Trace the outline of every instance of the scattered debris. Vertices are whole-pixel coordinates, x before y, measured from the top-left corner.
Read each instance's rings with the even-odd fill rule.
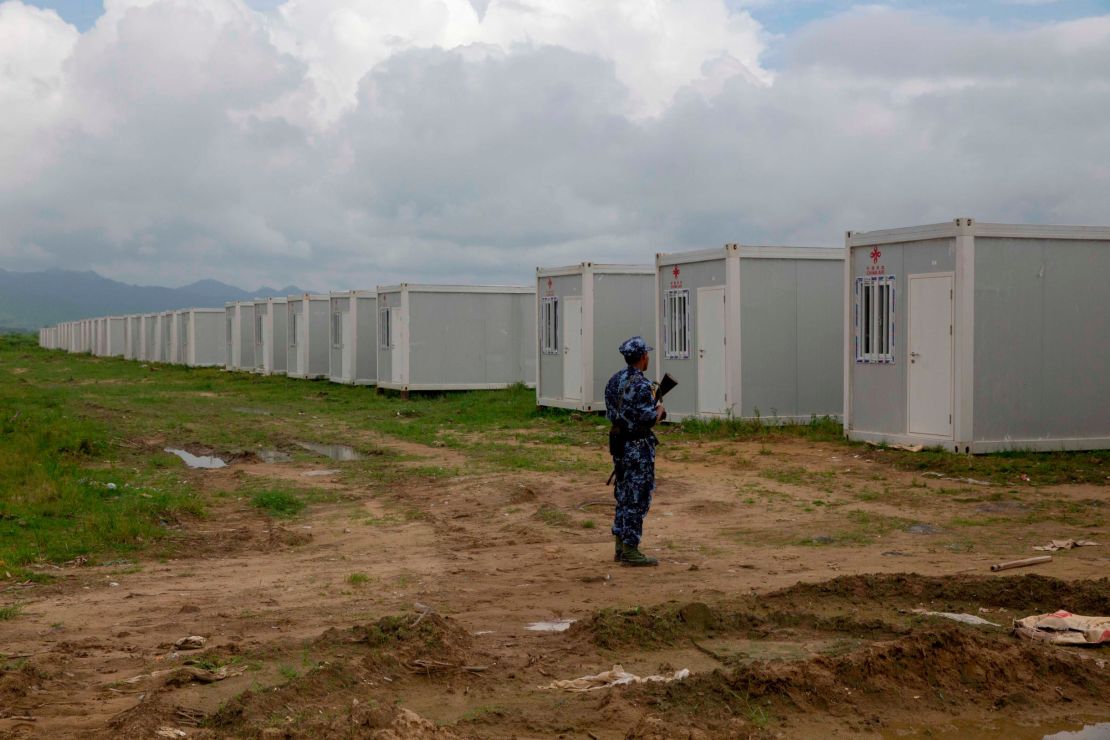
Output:
[[[1052,560],[1052,556],[1040,556],[1036,557],[998,563],[990,566],[991,571],[995,572],[1009,569],[1036,565],[1046,563]]]
[[[188,735],[185,731],[167,726],[163,726],[155,732],[155,736],[161,738],[186,738]]]
[[[895,450],[913,452],[920,452],[924,450],[926,446],[919,444],[914,445],[900,444],[890,444],[878,443],[871,441],[867,441],[866,444],[872,447]]]
[[[1062,610],[1051,614],[1031,616],[1018,620],[1014,623],[1014,634],[1022,638],[1059,644],[1088,646],[1110,643],[1110,617],[1081,616]]]
[[[564,632],[577,620],[573,619],[558,619],[560,620],[534,622],[527,625],[526,629],[530,631],[545,632]]]
[[[921,609],[912,609],[913,613],[928,616],[934,616],[972,625],[987,625],[997,627],[1003,626],[974,615],[963,613],[938,612]]]
[[[197,635],[192,635],[180,639],[174,643],[174,648],[178,650],[194,650],[203,648],[207,641],[207,638]]]
[[[578,693],[582,693],[617,686],[648,683],[670,683],[688,678],[691,672],[687,669],[681,669],[668,676],[660,675],[653,675],[642,677],[626,672],[621,665],[617,664],[610,670],[598,674],[570,680],[557,680],[539,688],[549,690],[563,690]]]
[[[1041,546],[1034,546],[1032,549],[1039,551],[1047,551],[1052,552],[1060,550],[1069,550],[1074,548],[1090,546],[1097,546],[1098,543],[1087,540],[1075,540],[1069,539],[1067,540],[1051,540],[1048,544]]]
[[[905,528],[907,533],[919,535],[930,535],[943,533],[944,530],[934,525],[926,523],[917,523]]]
[[[922,477],[929,477],[942,480],[947,480],[975,485],[986,486],[992,486],[996,484],[988,481],[983,481],[971,478],[950,477],[938,472],[930,471],[922,473]]]
[[[166,448],[164,451],[178,456],[189,468],[204,469],[218,469],[226,467],[227,463],[223,460],[217,457],[211,456],[196,456],[182,449]]]
[[[319,477],[335,475],[340,473],[342,471],[335,469],[327,469],[323,470],[319,470],[307,471],[301,474],[306,477]]]

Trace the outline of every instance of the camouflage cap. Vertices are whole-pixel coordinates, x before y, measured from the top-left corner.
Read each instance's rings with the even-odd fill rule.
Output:
[[[653,347],[649,346],[641,336],[633,336],[620,345],[619,351],[629,363],[637,361],[643,354],[653,351]]]

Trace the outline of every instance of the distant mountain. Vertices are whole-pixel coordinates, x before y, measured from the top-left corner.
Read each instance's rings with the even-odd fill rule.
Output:
[[[248,291],[213,280],[202,280],[180,288],[130,285],[105,278],[92,271],[81,272],[61,270],[27,273],[10,272],[0,269],[0,330],[21,328],[31,330],[65,321],[90,317],[152,312],[195,307],[222,307],[228,301],[291,295],[306,292],[299,287],[289,286],[279,289],[262,287],[254,291]]]

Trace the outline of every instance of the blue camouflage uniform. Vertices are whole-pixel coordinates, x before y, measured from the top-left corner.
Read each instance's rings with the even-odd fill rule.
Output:
[[[614,463],[617,474],[615,489],[616,507],[612,531],[626,546],[637,547],[641,541],[643,520],[650,507],[655,486],[654,477],[655,451],[658,441],[651,429],[656,423],[656,401],[651,383],[640,370],[630,365],[611,376],[605,388],[606,417],[623,429],[627,438],[621,444],[621,456],[614,455]],[[635,362],[642,354],[651,350],[639,336],[622,343],[620,350],[628,362]]]

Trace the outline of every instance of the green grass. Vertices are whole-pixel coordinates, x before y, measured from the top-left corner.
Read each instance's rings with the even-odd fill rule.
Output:
[[[16,604],[0,607],[0,621],[6,621],[14,619],[20,615],[23,609],[22,605]]]
[[[277,518],[288,518],[296,516],[305,508],[306,504],[293,490],[279,488],[263,490],[254,493],[251,498],[252,505],[262,510],[272,517]]]
[[[370,577],[366,573],[356,572],[349,575],[346,579],[348,584],[355,587],[362,587],[370,581]]]
[[[537,511],[535,516],[545,524],[552,527],[569,527],[572,523],[571,517],[566,512],[544,503]]]

